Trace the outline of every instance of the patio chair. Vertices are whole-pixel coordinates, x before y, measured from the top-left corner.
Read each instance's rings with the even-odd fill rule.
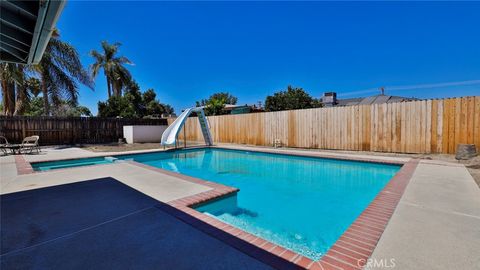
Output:
[[[40,153],[40,149],[38,141],[39,141],[39,136],[35,135],[33,136],[31,136],[24,138],[20,147],[20,153],[31,153],[35,150],[38,152],[36,153]]]
[[[7,137],[1,136],[0,137],[0,148],[2,152],[6,155],[8,154],[7,148],[8,149],[9,149],[8,147],[10,144],[6,138]]]

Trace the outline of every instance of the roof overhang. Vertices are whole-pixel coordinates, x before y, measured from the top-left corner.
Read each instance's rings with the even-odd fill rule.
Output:
[[[47,46],[53,31],[65,4],[66,0],[49,0],[27,1],[1,0],[0,3],[0,60],[3,62],[10,62],[24,64],[36,64],[40,61]]]

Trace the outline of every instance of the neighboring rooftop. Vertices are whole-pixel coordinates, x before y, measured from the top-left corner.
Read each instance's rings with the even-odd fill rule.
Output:
[[[392,103],[410,101],[419,100],[418,98],[397,96],[394,96],[382,94],[366,97],[353,98],[343,99],[337,99],[335,92],[326,92],[322,98],[322,101],[325,107],[340,106],[368,105],[377,104]]]
[[[225,104],[224,109],[227,113],[228,114],[240,114],[256,112],[262,112],[265,110],[259,106],[255,105],[256,104],[251,105],[245,104],[246,105],[241,105]],[[201,106],[201,108],[205,108],[207,106]]]

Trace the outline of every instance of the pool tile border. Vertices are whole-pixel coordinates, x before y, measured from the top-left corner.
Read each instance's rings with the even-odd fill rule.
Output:
[[[194,195],[175,200],[179,203],[183,205],[196,205],[234,193],[238,192],[240,190],[237,188],[231,187],[213,182],[208,181],[196,178],[166,170],[158,168],[137,162],[129,159],[126,163],[150,170],[154,171],[187,181],[205,186],[212,188],[212,189],[204,192],[198,193]]]
[[[400,171],[396,174],[363,212],[350,226],[337,241],[320,260],[344,269],[361,269],[373,252],[398,204],[419,162],[419,159],[412,159],[404,164]]]
[[[30,162],[25,160],[23,154],[18,154],[14,155],[15,161],[17,168],[17,174],[21,175],[18,171],[18,167],[28,167],[32,170],[23,170],[22,174],[39,173],[46,173],[52,171],[34,171],[32,164],[48,162],[63,161],[75,160],[79,159],[98,158],[112,157],[121,156],[135,155],[142,154],[149,154],[167,152],[174,151],[178,149],[165,149],[165,150],[143,151],[145,150],[132,151],[125,153],[121,152],[110,154],[95,155],[78,157],[60,158],[44,159],[46,160],[34,161]],[[111,162],[106,164],[97,164],[81,166],[83,168],[96,166],[100,166],[111,165]],[[61,171],[75,169],[79,167],[66,167],[68,168],[55,169],[56,172]],[[187,149],[206,148],[208,147],[190,147]],[[21,156],[21,159],[16,157]],[[27,165],[23,164],[26,163]]]
[[[231,237],[219,237],[224,241],[238,248],[247,254],[280,269],[289,269],[296,268],[313,270],[318,269],[345,269],[362,269],[373,252],[408,184],[419,162],[418,158],[409,160],[403,166],[369,205],[342,235],[320,260],[316,261],[310,259],[293,251],[289,250],[200,212],[192,208],[207,202],[235,194],[239,189],[161,169],[133,161],[128,161],[128,163],[147,169],[156,171],[186,180],[195,183],[210,186],[212,190],[185,197],[168,202],[168,204],[186,215],[173,214],[196,227],[218,237],[219,231]],[[244,243],[239,244],[238,239],[243,240]],[[219,230],[211,232],[212,228]]]
[[[133,155],[146,154],[151,154],[167,152],[172,152],[178,150],[182,150],[186,148],[179,148],[178,149],[172,148],[167,149],[159,149],[135,150],[124,152],[111,152],[107,154],[106,152],[96,152],[97,154],[88,155],[80,157],[55,158],[45,159],[46,160],[31,161],[30,163],[32,164],[48,162],[63,161],[82,159],[95,158],[123,156]],[[211,146],[193,146],[186,149],[190,150],[208,148]],[[90,166],[99,166],[97,165],[87,165]],[[19,155],[24,155],[22,154],[16,154]]]
[[[238,147],[230,146],[208,146],[214,149],[221,149],[237,151],[243,151],[263,153],[273,154],[280,155],[286,155],[311,158],[316,158],[331,159],[345,161],[354,161],[358,162],[371,163],[391,165],[402,165],[406,163],[405,161],[392,159],[383,159],[379,157],[372,156],[372,158],[369,158],[357,156],[349,156],[333,155],[326,152],[322,152],[306,151],[291,149],[276,149],[262,148],[254,149]],[[287,152],[290,150],[294,151],[296,152]]]
[[[257,149],[244,149],[240,147],[226,146],[217,146],[193,146],[187,148],[189,150],[209,148],[242,151],[246,151],[272,154],[298,156],[298,157],[317,158],[332,159],[336,160],[351,161],[392,165],[402,165],[406,162],[398,160],[385,160],[378,158],[370,158],[350,156],[345,156],[333,155],[323,152],[310,152],[306,151],[302,152],[287,152],[281,149],[279,151],[276,149],[261,148]],[[172,148],[171,149],[143,150],[130,151],[127,153],[122,152],[106,154],[93,155],[89,155],[78,158],[79,157],[61,158],[55,158],[29,162],[24,159],[23,154],[19,154],[15,155],[15,159],[17,167],[24,166],[24,162],[28,164],[31,168],[32,164],[48,162],[63,161],[92,158],[110,157],[157,153],[168,152],[185,149],[185,148],[180,148],[176,149]],[[43,173],[49,171],[36,171],[32,169],[21,174],[36,173]],[[110,164],[96,164],[92,165],[81,166],[83,167],[108,165]],[[72,169],[76,167],[57,169],[54,171],[59,171]],[[17,156],[22,156],[23,161],[17,161]]]
[[[17,175],[21,175],[34,173],[33,167],[32,167],[30,163],[26,161],[23,155],[14,155],[15,162],[17,170]]]

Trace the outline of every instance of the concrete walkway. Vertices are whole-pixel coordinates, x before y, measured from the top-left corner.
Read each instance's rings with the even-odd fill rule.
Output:
[[[463,165],[442,162],[422,161],[418,166],[397,208],[379,242],[371,258],[381,261],[388,261],[394,259],[396,269],[480,269],[480,190],[469,173]]]
[[[136,166],[125,162],[101,165],[56,170],[23,175],[17,175],[14,156],[7,156],[5,157],[0,157],[0,194],[3,194],[69,183],[104,177],[112,177],[135,189],[144,193],[160,201],[165,202],[193,195],[210,190],[212,189],[206,186],[183,180],[170,175]],[[68,149],[45,149],[41,155],[23,155],[27,161],[36,161],[71,158],[77,157],[87,157],[108,155],[110,153],[95,153],[76,148]]]

